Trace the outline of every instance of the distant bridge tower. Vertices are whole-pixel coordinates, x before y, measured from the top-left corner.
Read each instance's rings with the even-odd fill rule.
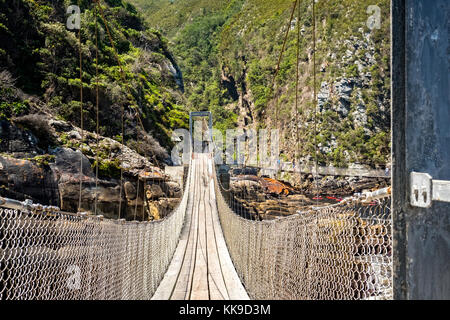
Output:
[[[210,150],[208,145],[213,141],[212,136],[212,116],[211,112],[207,111],[202,111],[200,112],[190,112],[189,123],[190,134],[191,140],[191,145],[194,152],[202,153],[206,150]],[[199,121],[194,121],[194,118],[203,118],[201,122]],[[206,123],[204,118],[208,118],[208,122]],[[205,138],[205,133],[209,134]]]

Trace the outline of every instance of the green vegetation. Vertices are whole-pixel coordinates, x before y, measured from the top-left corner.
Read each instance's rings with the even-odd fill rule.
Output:
[[[223,131],[236,125],[242,114],[248,114],[257,128],[281,128],[282,148],[288,161],[297,156],[317,158],[320,163],[346,166],[350,161],[374,165],[385,164],[389,159],[389,103],[390,89],[388,0],[340,0],[320,1],[316,2],[316,92],[321,91],[321,84],[327,83],[330,99],[319,109],[312,100],[313,84],[312,1],[300,1],[300,19],[287,26],[294,0],[130,0],[136,7],[122,0],[105,0],[101,1],[123,71],[124,80],[103,21],[96,12],[92,1],[82,1],[81,50],[78,43],[78,34],[65,28],[65,7],[69,1],[20,0],[14,1],[0,0],[0,65],[11,72],[16,87],[26,93],[38,96],[56,117],[80,124],[80,87],[84,92],[84,128],[95,132],[97,84],[100,92],[100,134],[121,141],[121,111],[125,110],[125,143],[147,157],[155,153],[145,145],[152,145],[153,137],[165,147],[171,146],[170,135],[174,128],[187,127],[188,111],[209,110],[213,112],[215,127]],[[1,80],[0,118],[6,120],[27,114],[31,105]],[[349,101],[345,101],[346,115],[337,111],[342,102],[332,86],[343,79],[353,83]],[[368,5],[379,5],[382,13],[381,29],[369,30],[366,25]],[[301,30],[300,41],[299,110],[295,110],[296,51],[298,22]],[[278,74],[274,81],[276,67],[287,27],[290,31]],[[83,82],[79,78],[79,50],[83,57]],[[145,128],[152,136],[143,136],[136,114],[140,117]],[[99,61],[96,61],[96,22],[98,26]],[[63,135],[59,140],[65,145],[74,144]],[[298,138],[295,131],[297,119],[301,126]],[[98,84],[95,75],[97,66],[100,74]],[[180,85],[180,74],[178,70],[182,71],[184,83]],[[322,151],[316,152],[319,143]],[[358,81],[358,89],[353,88]]]
[[[358,41],[367,42],[363,35],[369,32],[366,23],[368,18],[367,9],[368,5],[378,5],[382,12],[389,13],[389,1],[363,1],[340,0],[338,1],[319,1],[316,5],[316,40],[317,92],[322,82],[333,83],[342,78],[359,78],[364,72],[370,72],[371,82],[369,86],[361,88],[362,102],[353,95],[348,116],[343,119],[328,105],[315,121],[314,106],[310,103],[313,84],[312,73],[312,40],[312,7],[310,2],[301,1],[300,76],[300,107],[304,114],[301,121],[317,122],[317,138],[311,130],[312,126],[302,131],[303,155],[316,155],[316,145],[329,146],[335,140],[330,152],[319,152],[316,157],[321,164],[332,164],[344,167],[349,161],[370,164],[385,164],[389,159],[389,119],[383,118],[386,112],[381,110],[375,101],[384,101],[385,110],[389,111],[389,22],[385,18],[388,14],[382,16],[381,29],[375,29],[370,32],[375,51],[374,56],[376,61],[369,70],[359,71],[355,61],[365,61],[368,50],[359,47],[356,54],[351,54],[348,62],[344,57],[349,49],[345,41],[354,46]],[[296,38],[296,23],[291,25],[291,31],[288,38],[286,48],[274,88],[271,85],[287,24],[292,7],[293,1],[246,0],[241,11],[226,24],[221,36],[221,58],[231,74],[236,79],[247,78],[246,84],[253,97],[253,102],[258,116],[263,109],[266,114],[257,120],[264,122],[270,119],[273,125],[282,129],[291,123],[295,114]],[[367,122],[364,126],[366,130],[351,117],[357,106],[362,103],[367,106]],[[295,143],[292,133],[287,133],[284,142],[288,151]],[[274,124],[273,119],[276,112],[277,107],[279,116],[278,122]],[[337,99],[333,104],[338,104]]]
[[[183,74],[187,107],[189,110],[196,111],[210,110],[213,114],[215,128],[223,131],[236,126],[237,116],[231,105],[237,98],[237,93],[232,92],[235,88],[224,86],[220,67],[221,61],[219,53],[220,39],[224,25],[230,18],[238,12],[244,0],[220,1],[192,1],[184,0],[174,1],[172,5],[166,1],[156,0],[151,1],[143,0],[134,0],[133,3],[144,10],[149,17],[148,21],[153,27],[158,28],[173,40],[173,50]]]
[[[98,172],[100,177],[109,177],[119,179],[121,174],[121,169],[120,160],[118,159],[111,160],[105,159],[99,159]],[[97,162],[95,160],[92,165],[92,168],[95,168],[97,166]]]
[[[8,102],[2,101],[4,102],[0,102],[0,120],[8,120],[13,116],[19,116],[24,114],[28,111],[29,107],[29,105],[25,102],[18,101],[12,102]]]
[[[62,0],[49,1],[39,0],[29,0],[7,1],[1,0],[0,7],[0,71],[8,70],[16,81],[13,85],[24,92],[39,97],[57,118],[69,121],[76,125],[80,125],[80,89],[83,88],[84,129],[95,132],[96,124],[96,90],[99,86],[100,130],[102,135],[113,137],[121,134],[121,111],[125,109],[125,143],[140,134],[139,123],[136,114],[140,116],[146,131],[151,133],[163,146],[169,147],[171,130],[181,127],[187,127],[187,115],[182,106],[183,100],[170,67],[174,61],[167,45],[167,40],[157,31],[149,28],[134,6],[122,0],[111,0],[101,1],[104,13],[113,41],[113,45],[110,42],[104,21],[98,13],[94,1],[81,1],[81,48],[78,39],[78,32],[66,29],[66,8],[69,2]],[[4,92],[12,89],[0,81],[1,96],[0,101],[0,118],[7,119],[28,113],[28,104],[17,97],[8,97]],[[98,27],[98,36],[99,60],[96,62],[96,23]],[[117,61],[112,45],[117,49],[119,60],[122,66],[122,72]],[[79,58],[80,50],[82,57],[82,83],[80,79],[80,65]],[[99,79],[97,84],[96,77],[96,67],[98,67]]]
[[[311,99],[313,89],[312,62],[312,2],[300,1],[300,29],[300,121],[310,123],[300,132],[301,150],[293,150],[297,144],[295,133],[287,131],[292,125],[295,114],[295,94],[297,22],[294,18],[278,75],[272,87],[275,71],[293,4],[293,0],[227,0],[221,1],[187,0],[168,1],[164,0],[130,0],[144,11],[149,23],[171,39],[174,45],[173,50],[177,57],[185,80],[187,107],[192,110],[211,110],[214,114],[215,126],[223,130],[234,126],[238,116],[238,98],[246,98],[251,106],[254,120],[258,127],[277,127],[284,131],[282,143],[291,161],[296,154],[316,156],[316,143],[329,147],[330,152],[318,152],[317,159],[320,163],[345,166],[351,161],[374,165],[389,162],[389,131],[390,126],[388,113],[390,92],[389,83],[389,0],[342,0],[320,1],[316,2],[316,40],[317,92],[322,82],[333,83],[343,78],[357,79],[367,72],[371,76],[370,84],[360,88],[361,99],[353,94],[348,115],[343,118],[334,110],[339,101],[334,96],[324,112],[317,116],[317,137],[312,130],[314,119],[314,106]],[[347,58],[349,46],[360,41],[367,42],[366,35],[369,31],[366,23],[369,16],[367,9],[369,5],[379,5],[382,13],[381,29],[370,30],[371,43],[375,51],[363,47],[359,48]],[[357,121],[353,114],[361,103],[366,107],[367,122],[363,125]],[[367,59],[366,55],[374,56],[375,62],[360,72],[356,63]],[[384,105],[384,110],[380,110],[380,104]]]
[[[28,158],[27,160],[31,161],[38,165],[38,166],[45,167],[46,167],[51,163],[55,161],[55,156],[46,154],[47,155],[42,155],[36,156],[33,158]]]
[[[131,2],[144,11],[149,18],[148,20],[154,28],[160,30],[171,38],[180,30],[189,25],[199,17],[203,17],[212,14],[216,14],[225,8],[231,0],[216,1],[212,0],[139,0],[132,0]]]

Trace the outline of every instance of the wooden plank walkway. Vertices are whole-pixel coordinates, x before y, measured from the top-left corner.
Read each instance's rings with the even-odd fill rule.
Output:
[[[213,160],[209,154],[194,154],[191,170],[190,183],[191,188],[188,201],[185,224],[181,233],[181,238],[171,263],[165,275],[152,300],[248,300],[249,298],[236,272],[229,254],[223,235],[218,216],[213,177]]]

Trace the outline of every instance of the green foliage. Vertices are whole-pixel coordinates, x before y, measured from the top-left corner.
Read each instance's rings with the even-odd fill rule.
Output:
[[[243,94],[255,108],[257,125],[262,127],[277,114],[280,127],[292,121],[295,92],[297,46],[296,25],[292,25],[277,77],[274,82],[275,71],[292,7],[293,0],[228,0],[224,1],[198,0],[132,0],[136,7],[121,0],[105,0],[103,6],[114,43],[110,44],[104,23],[95,13],[91,1],[82,1],[83,13],[80,49],[76,32],[68,31],[63,24],[66,18],[62,0],[49,1],[21,0],[0,2],[0,63],[13,69],[20,88],[27,93],[37,93],[60,118],[79,124],[80,105],[80,89],[83,88],[85,129],[95,130],[96,104],[95,95],[98,84],[100,95],[101,134],[117,138],[121,132],[121,111],[125,109],[125,142],[136,138],[139,124],[131,115],[138,113],[145,127],[161,142],[170,146],[170,130],[179,127],[187,127],[187,110],[212,110],[216,127],[223,131],[236,125],[238,100]],[[371,76],[370,84],[361,89],[362,98],[353,94],[350,103],[350,114],[346,117],[339,116],[332,108],[337,103],[336,99],[323,107],[323,112],[317,117],[318,135],[312,129],[314,106],[310,100],[313,87],[312,66],[312,7],[310,2],[301,1],[300,74],[300,109],[308,125],[300,134],[304,145],[302,156],[315,155],[316,143],[329,147],[330,153],[317,155],[319,162],[343,165],[349,161],[358,161],[375,164],[385,161],[389,154],[389,121],[378,107],[380,101],[389,96],[390,75],[389,62],[389,0],[332,0],[316,2],[316,66],[324,71],[317,73],[317,85],[324,81],[330,84],[344,77],[357,78],[361,76],[355,61],[364,59],[368,49],[362,48],[342,65],[336,64],[343,61],[348,49],[345,40],[364,39],[361,30],[367,32],[367,5],[378,5],[383,10],[381,30],[372,30],[370,37],[375,44],[374,65],[363,71]],[[1,99],[0,116],[8,118],[27,111],[11,103],[20,103],[20,99]],[[174,65],[176,59],[184,74],[185,98],[175,92],[176,80],[167,66]],[[364,128],[357,123],[352,114],[361,102],[366,106],[367,123]],[[99,62],[95,58],[95,23],[99,24]],[[83,58],[83,81],[79,80],[78,58],[80,51]],[[113,46],[117,49],[122,68],[117,64]],[[141,8],[148,18],[146,23],[136,8]],[[97,65],[101,75],[97,82],[95,75]],[[286,141],[293,141],[287,132]],[[174,56],[169,52],[169,43]],[[162,34],[170,38],[170,43]]]
[[[121,171],[120,159],[108,160],[110,159],[99,159],[98,166],[99,177],[112,178],[120,179]],[[98,162],[94,161],[92,165],[92,168],[96,168]]]
[[[222,28],[228,18],[237,10],[236,7],[229,4],[210,1],[202,11],[206,14],[200,14],[193,19],[191,23],[185,25],[178,33],[174,39],[175,45],[173,49],[180,62],[180,67],[183,71],[184,81],[187,85],[185,87],[185,94],[187,98],[188,105],[188,109],[193,110],[212,110],[216,127],[225,130],[234,126],[236,118],[232,112],[225,110],[225,106],[230,103],[235,99],[231,91],[233,88],[226,89],[222,83],[221,72],[219,68],[220,62],[218,54],[219,38]],[[180,1],[175,4],[180,7],[185,5],[185,2]],[[196,9],[190,7],[190,10],[184,13],[191,12]],[[209,5],[213,6],[210,11],[207,9]],[[231,1],[234,3],[238,1]]]
[[[331,155],[332,159],[332,164],[336,167],[343,168],[347,167],[347,163],[346,158],[344,153],[344,149],[342,146],[338,146],[340,147],[335,148],[332,153]]]
[[[215,116],[214,121],[214,128],[215,128],[221,131],[223,135],[223,137],[225,137],[225,133],[227,129],[232,129],[236,127],[237,118],[237,114],[230,110],[217,105],[216,106],[212,106],[211,111]]]
[[[159,32],[149,28],[136,8],[130,3],[120,0],[106,0],[102,2],[103,11],[113,40],[111,45],[103,19],[96,13],[94,1],[82,1],[81,45],[77,33],[65,27],[67,1],[60,0],[52,1],[19,0],[17,1],[0,1],[0,64],[6,66],[17,80],[17,87],[30,94],[37,94],[57,117],[79,125],[81,108],[80,92],[83,88],[83,106],[84,130],[95,131],[96,125],[96,91],[98,85],[101,134],[111,137],[117,136],[121,131],[121,114],[123,109],[127,114],[137,114],[142,117],[144,128],[167,147],[171,129],[187,126],[187,114],[180,105],[183,103],[178,92],[174,77],[167,66],[173,64],[174,60],[167,46],[168,42]],[[20,101],[1,98],[0,118],[10,118],[27,112],[27,105]],[[126,140],[136,136],[139,127],[137,119],[126,119],[125,124]],[[98,61],[96,61],[96,23],[98,27]],[[80,80],[80,51],[82,59],[82,80]],[[113,47],[117,49],[120,66],[116,59]],[[96,67],[99,71],[99,80],[96,79]]]
[[[346,70],[346,76],[349,77],[358,77],[359,74],[358,69],[356,65],[352,64],[353,65],[349,65]]]
[[[315,135],[311,132],[315,105],[309,104],[313,85],[311,53],[312,49],[312,3],[301,2],[300,73],[300,108],[310,115],[303,120],[311,124],[300,133],[304,145],[302,156],[310,155],[316,159],[316,144],[330,148],[330,152],[317,154],[317,160],[322,163],[343,166],[352,161],[378,165],[389,158],[389,120],[384,117],[386,111],[380,111],[377,102],[389,97],[389,54],[390,47],[389,30],[389,2],[385,0],[373,1],[331,0],[333,1],[317,1],[316,6],[316,66],[326,66],[317,75],[317,85],[325,81],[330,84],[343,77],[352,78],[362,77],[355,60],[364,61],[368,49],[361,47],[348,61],[342,57],[348,54],[348,48],[344,41],[349,40],[353,44],[356,39],[366,41],[361,31],[368,32],[366,25],[368,5],[379,5],[383,14],[380,29],[373,29],[370,36],[375,46],[375,64],[368,70],[362,70],[370,73],[372,81],[369,86],[360,89],[365,104],[368,123],[365,128],[355,125],[352,113],[361,101],[353,94],[351,98],[351,109],[347,118],[343,118],[331,109],[331,105],[325,105],[323,113],[318,116],[317,123],[319,135]],[[279,122],[284,123],[292,121],[293,109],[295,99],[296,53],[297,40],[296,31],[293,24],[289,35],[278,75],[272,89],[272,81],[284,38],[286,27],[292,7],[292,1],[247,0],[239,13],[233,16],[225,25],[222,32],[220,50],[221,58],[234,78],[239,79],[245,75],[257,111],[264,110],[265,117],[256,120],[263,122],[277,114],[274,106],[278,106]],[[390,108],[387,103],[385,109]]]
[[[10,120],[11,117],[16,116],[20,116],[28,112],[29,108],[29,106],[27,102],[16,101],[14,102],[0,102],[0,120]]]
[[[384,132],[380,132],[370,138],[367,144],[367,157],[377,164],[385,164],[389,161],[390,147],[390,138],[388,133]]]
[[[44,167],[46,167],[51,163],[55,161],[55,157],[56,156],[52,155],[44,154],[46,155],[42,155],[36,156],[33,158],[26,159],[33,162],[39,166]]]
[[[261,61],[252,61],[249,66],[248,71],[247,80],[250,86],[252,93],[254,97],[254,102],[256,110],[259,111],[264,108],[267,104],[273,93],[269,86],[270,80],[271,69],[270,64],[266,58]]]
[[[234,1],[226,0],[222,1],[200,0],[176,0],[172,1],[168,0],[131,0],[131,2],[141,9],[148,15],[149,19],[148,19],[152,26],[160,30],[165,34],[172,37],[180,30],[184,28],[190,21],[194,21],[198,18],[216,13],[231,5]]]
[[[189,118],[185,111],[183,110],[181,106],[179,106],[175,105],[175,108],[171,110],[167,113],[167,123],[168,121],[170,127],[173,128],[188,128],[187,124],[189,120]]]

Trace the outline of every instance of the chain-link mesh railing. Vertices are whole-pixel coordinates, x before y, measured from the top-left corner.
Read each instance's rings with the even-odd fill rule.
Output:
[[[305,210],[291,216],[273,220],[257,221],[248,218],[241,212],[232,210],[234,196],[229,194],[231,188],[224,188],[216,174],[215,183],[220,220],[229,251],[237,271],[251,298],[256,299],[392,299],[392,228],[389,193],[373,193],[374,201],[362,201],[363,197],[356,199],[347,199],[339,204]]]
[[[177,245],[184,219],[189,192],[184,192],[182,200],[176,210],[162,220],[150,222],[128,222],[121,220],[110,220],[93,216],[65,213],[40,206],[23,206],[3,204],[0,208],[0,300],[19,299],[43,299],[47,300],[62,299],[150,299],[156,290],[167,269]],[[189,190],[190,170],[184,190]]]

